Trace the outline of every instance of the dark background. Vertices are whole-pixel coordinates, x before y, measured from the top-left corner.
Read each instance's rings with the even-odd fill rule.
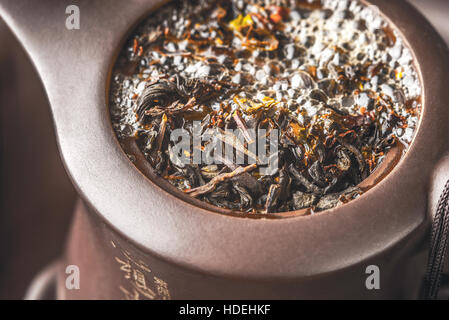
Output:
[[[19,44],[0,19],[0,174],[1,179],[0,192],[0,299],[22,299],[30,281],[39,270],[58,256],[62,251],[72,212],[76,199],[76,194],[64,170],[62,162],[59,156],[51,117],[46,96],[37,74]],[[449,0],[410,0],[427,16],[438,29],[449,44]]]
[[[0,19],[0,152],[1,156],[0,235],[0,299],[19,299],[23,297],[26,287],[36,272],[54,258],[60,252],[76,196],[73,188],[66,175],[59,156],[51,117],[46,97],[39,78],[20,45]]]

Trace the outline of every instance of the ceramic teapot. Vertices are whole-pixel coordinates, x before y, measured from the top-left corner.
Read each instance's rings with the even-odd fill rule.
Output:
[[[20,40],[33,62],[44,84],[51,107],[61,156],[80,198],[64,255],[56,266],[56,299],[312,299],[345,298],[368,299],[416,299],[422,297],[432,241],[432,252],[440,252],[428,268],[441,270],[445,237],[439,230],[444,228],[446,197],[442,195],[449,173],[448,105],[449,57],[447,46],[434,29],[420,13],[405,1],[371,0],[361,2],[378,6],[382,14],[403,36],[414,56],[423,87],[423,109],[417,133],[407,153],[394,168],[363,196],[345,205],[310,216],[293,216],[283,219],[252,219],[217,213],[166,189],[160,179],[136,167],[125,154],[114,135],[108,111],[108,93],[112,67],[125,40],[135,25],[165,2],[154,0],[119,1],[115,0],[76,1],[80,11],[80,29],[68,30],[65,23],[67,7],[71,5],[70,1],[1,0],[0,14]],[[73,265],[79,270],[80,284],[74,288],[67,285],[67,278]],[[373,270],[379,273],[379,288],[367,288],[367,280]]]

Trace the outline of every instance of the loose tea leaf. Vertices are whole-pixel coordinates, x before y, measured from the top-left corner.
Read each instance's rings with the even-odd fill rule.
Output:
[[[195,0],[191,1],[173,1],[159,9],[137,28],[119,58],[113,73],[110,110],[112,122],[119,139],[134,139],[156,173],[187,194],[216,206],[242,212],[268,214],[307,209],[307,214],[336,207],[358,197],[374,184],[363,182],[373,174],[376,184],[385,174],[376,171],[385,159],[395,164],[400,154],[411,143],[421,109],[421,85],[413,61],[413,56],[398,32],[373,10],[358,1],[320,0],[267,1],[251,0]],[[394,161],[388,160],[389,151],[394,153]]]
[[[248,166],[244,168],[243,167],[239,167],[232,172],[230,173],[223,173],[214,178],[208,183],[207,184],[197,188],[186,190],[184,191],[194,197],[208,193],[212,192],[216,187],[218,184],[222,182],[233,178],[237,176],[248,172],[253,170],[258,166],[255,164]]]

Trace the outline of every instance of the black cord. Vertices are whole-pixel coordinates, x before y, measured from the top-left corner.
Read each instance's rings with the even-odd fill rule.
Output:
[[[425,280],[424,295],[424,299],[433,300],[437,299],[441,281],[442,272],[448,248],[449,230],[449,180],[445,186],[444,190],[439,200],[432,228],[430,248],[426,275]]]

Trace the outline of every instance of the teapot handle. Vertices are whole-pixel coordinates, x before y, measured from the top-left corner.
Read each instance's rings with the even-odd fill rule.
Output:
[[[427,299],[449,298],[449,267],[449,156],[445,156],[438,164],[433,176],[431,189],[429,199],[429,211],[432,223],[430,245],[429,255],[423,297]]]

